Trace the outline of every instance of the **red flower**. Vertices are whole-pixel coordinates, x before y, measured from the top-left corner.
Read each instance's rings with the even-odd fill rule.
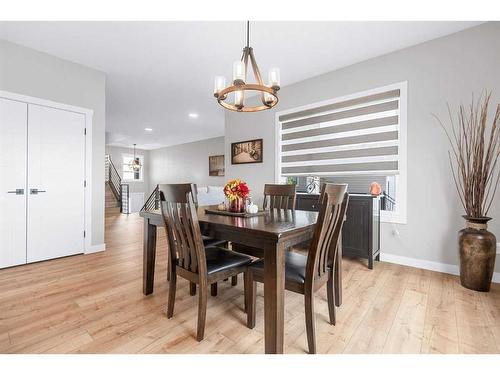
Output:
[[[250,190],[249,190],[248,186],[244,183],[240,183],[238,187],[239,189],[240,196],[243,198],[246,198],[248,195]]]

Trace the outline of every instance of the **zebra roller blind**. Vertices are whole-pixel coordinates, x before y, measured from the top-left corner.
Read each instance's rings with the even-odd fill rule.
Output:
[[[280,130],[280,172],[282,176],[321,175],[331,176],[360,174],[379,175],[389,175],[398,174],[400,127],[400,89],[391,89],[328,104],[279,116]]]

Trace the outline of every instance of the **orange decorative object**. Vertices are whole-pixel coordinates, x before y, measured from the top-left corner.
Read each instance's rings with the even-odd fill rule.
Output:
[[[370,194],[374,195],[378,195],[377,196],[381,194],[381,188],[380,184],[376,182],[372,182],[370,185]]]

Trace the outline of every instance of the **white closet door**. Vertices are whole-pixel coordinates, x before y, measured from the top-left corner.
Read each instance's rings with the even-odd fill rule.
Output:
[[[26,185],[26,148],[27,126],[27,104],[10,100],[0,99],[0,268],[12,266],[26,263],[26,197],[25,193]]]
[[[27,261],[31,262],[71,255],[84,252],[84,184],[85,140],[84,132],[85,124],[85,115],[42,106],[28,104],[28,188]]]

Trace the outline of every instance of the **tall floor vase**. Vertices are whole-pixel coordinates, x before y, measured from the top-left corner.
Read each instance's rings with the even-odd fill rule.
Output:
[[[466,222],[466,227],[459,232],[460,279],[462,286],[476,291],[489,292],[493,274],[496,255],[496,239],[495,235],[487,230],[487,223],[491,218],[486,217],[480,218],[472,218],[464,215]]]

